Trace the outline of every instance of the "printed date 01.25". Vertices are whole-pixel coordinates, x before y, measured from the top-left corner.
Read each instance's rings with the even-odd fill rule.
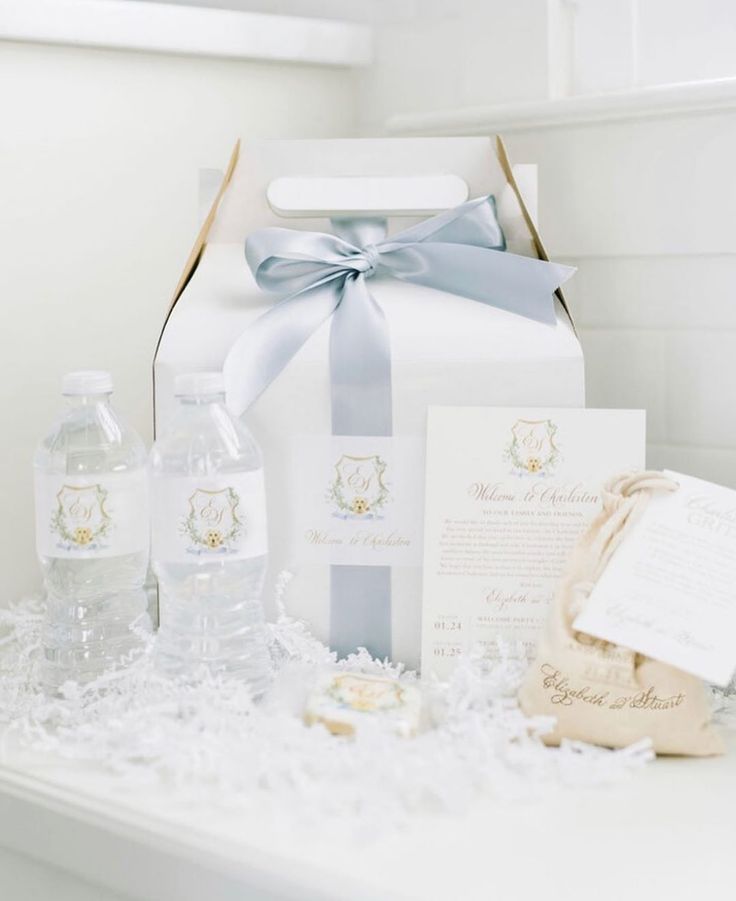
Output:
[[[458,646],[435,646],[433,649],[433,656],[440,657],[450,657],[459,656],[462,652],[462,648]]]

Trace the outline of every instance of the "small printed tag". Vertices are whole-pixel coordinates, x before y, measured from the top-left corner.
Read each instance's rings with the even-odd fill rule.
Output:
[[[267,535],[264,478],[262,470],[211,477],[187,477],[157,476],[152,478],[152,552],[155,560],[169,562],[191,562],[196,559],[246,559],[267,554]]]
[[[83,476],[35,473],[36,533],[37,549],[40,556],[50,558],[90,558],[119,556],[149,551],[149,529],[146,470],[139,469],[126,473]]]
[[[673,493],[654,497],[613,556],[573,625],[577,630],[633,650],[722,686],[727,685],[736,668],[736,491],[678,473],[665,472],[681,486]]]
[[[424,458],[422,443],[419,439],[388,437],[309,436],[299,438],[294,443],[292,477],[296,498],[296,554],[300,561],[358,565],[420,565],[422,545],[422,493]]]

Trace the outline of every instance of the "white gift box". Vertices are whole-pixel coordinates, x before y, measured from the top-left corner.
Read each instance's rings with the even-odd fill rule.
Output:
[[[429,405],[584,406],[583,355],[561,293],[555,297],[556,323],[549,325],[457,295],[381,276],[370,279],[369,290],[387,317],[391,347],[393,436],[332,436],[330,411],[329,322],[324,322],[244,416],[263,450],[269,513],[269,599],[276,574],[285,569],[293,573],[286,600],[289,614],[306,620],[316,635],[343,650],[353,644],[369,644],[369,649],[417,667],[420,647],[423,464],[426,412]],[[260,228],[278,226],[310,231],[331,231],[330,217],[352,214],[389,216],[389,235],[467,198],[493,194],[509,252],[546,259],[541,242],[522,200],[501,142],[487,138],[415,138],[401,139],[278,141],[236,147],[220,190],[188,260],[160,338],[155,361],[156,430],[164,429],[173,405],[173,380],[180,371],[222,368],[238,336],[279,299],[260,291],[243,255],[245,238]],[[228,401],[238,396],[237,360],[228,364]],[[376,619],[384,637],[371,648],[375,627]]]

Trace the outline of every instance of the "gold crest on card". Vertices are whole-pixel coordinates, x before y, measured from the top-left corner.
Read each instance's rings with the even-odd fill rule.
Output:
[[[518,419],[511,430],[512,438],[506,449],[505,453],[516,473],[522,475],[546,476],[553,473],[560,459],[560,453],[555,441],[557,426],[550,420],[532,420]]]

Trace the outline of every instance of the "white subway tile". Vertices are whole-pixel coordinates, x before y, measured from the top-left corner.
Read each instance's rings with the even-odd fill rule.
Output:
[[[565,287],[565,295],[570,301],[576,323],[580,328],[642,328],[646,329],[685,328],[713,329],[736,328],[736,255],[716,255],[565,259],[579,269]]]
[[[507,141],[513,162],[536,162],[540,168],[540,226],[546,244],[554,256],[609,255],[642,255],[684,253],[727,253],[736,251],[736,230],[733,226],[733,211],[736,207],[736,180],[732,176],[736,147],[736,116],[731,110],[697,114],[685,113],[664,117],[548,128],[536,128],[508,133]]]
[[[580,328],[579,332],[585,356],[587,406],[606,408],[644,408],[647,412],[647,433],[649,442],[661,442],[665,440],[665,413],[666,395],[665,364],[665,337],[663,333],[627,331],[591,331]]]
[[[649,445],[647,451],[647,467],[654,469],[670,469],[730,487],[736,488],[736,449],[716,449],[704,447],[682,447],[671,445]]]
[[[575,3],[575,9],[573,50],[574,54],[574,89],[577,94],[593,94],[607,91],[624,90],[632,86],[635,68],[635,33],[637,24],[633,5],[616,0],[597,0],[593,3]]]
[[[669,443],[691,446],[707,446],[719,448],[736,448],[736,329],[718,332],[710,331],[670,332],[667,336],[667,433]]]
[[[736,74],[736,62],[733,51],[736,40],[736,23],[733,0],[699,0],[695,3],[669,0],[648,0],[637,4],[639,77],[641,84],[662,84],[728,77]]]

